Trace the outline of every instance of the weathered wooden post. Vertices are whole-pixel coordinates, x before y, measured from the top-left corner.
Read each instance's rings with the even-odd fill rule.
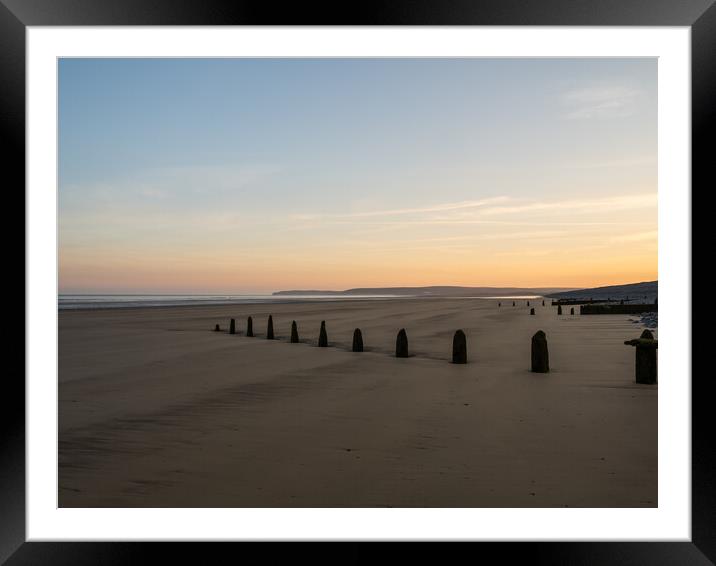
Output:
[[[545,302],[543,299],[542,301],[542,305],[544,308],[545,304]]]
[[[658,342],[648,329],[644,330],[639,339],[625,341],[624,344],[636,347],[635,374],[636,383],[645,384],[653,384],[657,383],[657,354]]]
[[[575,313],[573,306],[570,310],[570,315],[574,315]]]
[[[290,342],[293,343],[298,343],[299,341],[296,320],[292,321],[291,329]]]
[[[325,321],[323,321],[322,320],[319,334],[318,347],[326,347],[328,346],[327,335],[325,325]]]
[[[219,332],[220,330],[220,326],[219,324],[215,324],[215,326],[214,331]]]
[[[274,339],[274,332],[272,315],[269,315],[267,329],[267,333],[266,337],[269,341]]]
[[[230,322],[229,333],[231,334],[235,334],[235,319],[231,317]]]
[[[501,307],[501,302],[498,302],[498,307]]]
[[[253,332],[252,317],[248,315],[247,323],[247,327],[246,336],[248,337],[252,337],[254,336]]]
[[[409,357],[408,348],[408,342],[407,335],[405,329],[400,329],[396,341],[396,357],[401,358],[405,358]]]
[[[557,315],[558,313],[558,315],[562,315],[562,306],[560,305],[558,305]]]
[[[549,359],[547,342],[545,333],[540,330],[533,335],[531,343],[531,371],[537,373],[545,373],[549,372]]]
[[[361,330],[357,327],[354,331],[352,347],[352,352],[363,352],[363,343]]]
[[[526,303],[527,306],[530,306],[530,302],[528,300]]]
[[[516,304],[514,300],[512,304],[513,307],[517,305]]]
[[[461,330],[457,330],[454,335],[453,341],[452,362],[455,364],[467,364],[466,334]]]
[[[530,315],[535,315],[535,310],[536,309],[532,308],[530,310]]]

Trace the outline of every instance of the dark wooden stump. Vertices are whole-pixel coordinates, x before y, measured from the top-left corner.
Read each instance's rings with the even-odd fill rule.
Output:
[[[352,352],[363,352],[363,342],[361,330],[357,327],[354,331],[352,347]]]
[[[322,320],[319,334],[318,347],[327,347],[328,345],[327,334],[325,325],[325,321],[323,321]]]
[[[453,341],[452,362],[456,364],[467,364],[467,357],[466,336],[462,330],[457,330],[454,335]]]
[[[545,304],[545,302],[543,299],[542,301],[542,305],[544,308]]]
[[[643,384],[656,384],[658,371],[657,362],[657,357],[658,341],[654,339],[653,333],[647,329],[643,331],[639,339],[625,341],[624,344],[636,347],[635,374],[636,383]]]
[[[562,309],[561,305],[558,305],[557,315],[558,313],[558,315],[562,315]]]
[[[574,315],[575,313],[573,306],[570,310],[570,315]]]
[[[220,325],[218,324],[216,324],[214,330],[215,331],[217,332],[220,331]]]
[[[409,356],[408,347],[408,342],[407,335],[405,329],[401,329],[397,335],[396,344],[396,357],[401,358],[406,358]]]
[[[299,341],[296,320],[292,321],[291,330],[290,342],[293,343],[298,343]]]
[[[549,372],[549,359],[547,342],[545,333],[540,330],[533,335],[531,343],[531,365],[532,372],[539,373],[545,373]]]
[[[250,315],[247,320],[247,327],[246,336],[248,337],[252,337],[254,336],[253,331],[252,318]]]
[[[231,317],[230,322],[229,333],[231,334],[235,334],[235,319]]]
[[[532,308],[530,310],[530,315],[535,315],[535,310],[536,309]]]
[[[272,315],[269,315],[267,329],[267,333],[266,337],[269,341],[274,339],[274,331]]]

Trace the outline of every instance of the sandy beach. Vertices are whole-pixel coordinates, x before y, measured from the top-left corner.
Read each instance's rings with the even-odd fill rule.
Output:
[[[435,298],[69,311],[59,311],[59,506],[68,507],[657,507],[657,386],[634,383],[634,350],[622,341],[638,337],[642,329],[626,315],[579,316],[531,301],[537,315],[531,316],[524,300],[503,300],[501,309],[495,300]],[[530,373],[530,337],[539,329],[546,331],[550,354],[550,374]],[[452,336],[459,327],[467,334],[468,365],[450,364]],[[411,358],[394,358],[396,333],[406,328]],[[366,352],[350,352],[353,328],[361,327]],[[316,347],[321,320],[326,320],[329,348]],[[277,340],[265,340],[267,314],[272,313]],[[290,324],[296,319],[301,343],[289,344]],[[244,337],[247,315],[253,315],[255,338]],[[229,317],[235,317],[240,335],[228,335]],[[212,332],[218,322],[224,331]]]

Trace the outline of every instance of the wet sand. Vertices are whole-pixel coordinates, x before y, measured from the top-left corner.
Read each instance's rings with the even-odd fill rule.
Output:
[[[59,506],[66,507],[657,507],[657,386],[634,384],[634,350],[622,341],[640,336],[642,328],[625,315],[585,316],[556,315],[556,308],[531,301],[537,315],[531,316],[524,300],[504,301],[437,298],[191,307],[59,311]],[[547,333],[552,371],[548,375],[529,372],[531,335],[539,328]],[[467,335],[468,365],[451,365],[452,335],[460,327]],[[256,338],[211,331],[217,322],[226,330],[231,316],[237,318],[237,329],[244,333],[247,314],[253,316]],[[411,358],[393,357],[398,329],[406,328]],[[351,353],[353,328],[361,327],[366,352]],[[316,348],[321,319],[326,321],[329,348]],[[272,312],[277,341],[265,340],[266,318]],[[291,320],[297,320],[301,344],[288,343]]]

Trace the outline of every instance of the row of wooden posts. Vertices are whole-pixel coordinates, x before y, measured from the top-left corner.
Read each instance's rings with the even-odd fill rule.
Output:
[[[636,350],[636,383],[653,384],[657,382],[657,363],[656,359],[657,341],[649,330],[644,330],[640,338],[624,342],[625,345],[635,346]],[[546,334],[540,329],[531,338],[531,371],[537,373],[549,373],[549,355]],[[467,364],[467,357],[466,334],[461,330],[457,330],[453,336],[452,363],[457,364]],[[395,358],[409,358],[408,340],[406,331],[403,327],[398,333],[396,339]],[[362,333],[360,329],[356,328],[353,335],[352,352],[364,352]],[[328,347],[328,342],[325,321],[321,321],[318,343],[318,347]],[[275,340],[272,315],[268,316],[266,339]],[[298,343],[299,339],[296,321],[294,320],[291,325],[290,343]],[[253,321],[250,315],[247,320],[246,337],[253,337]],[[229,334],[236,334],[236,323],[234,318],[230,319]],[[214,331],[221,331],[220,325],[216,323]]]
[[[530,306],[530,302],[529,300],[525,302],[527,306]],[[516,301],[513,301],[512,304],[513,307],[516,306]],[[542,306],[545,306],[545,302],[546,301],[542,300]],[[498,302],[498,307],[501,307],[501,302]]]
[[[562,315],[562,306],[558,305],[557,313],[558,315]],[[530,311],[530,315],[535,315],[535,309],[531,307]],[[570,308],[570,315],[574,315],[576,313],[575,312],[574,308]],[[516,302],[514,301],[513,300],[512,305],[514,307],[516,306]],[[530,301],[527,301],[525,305],[530,306]],[[542,302],[542,306],[545,306],[545,302],[544,299]],[[501,302],[498,302],[498,308],[501,307]]]
[[[453,345],[453,363],[467,363],[466,346],[466,338],[463,330],[458,330],[455,334]],[[398,333],[396,341],[396,357],[403,358],[409,357],[407,333],[405,329],[401,329]],[[362,333],[360,329],[356,328],[353,335],[352,352],[364,352]],[[328,347],[328,342],[325,321],[321,321],[318,343],[318,347]],[[275,339],[272,314],[268,316],[266,339],[272,340]],[[291,325],[290,343],[298,343],[299,339],[296,321],[294,320]],[[253,328],[253,321],[250,315],[247,320],[247,324],[246,337],[254,337]],[[236,323],[234,318],[230,319],[229,334],[236,334]],[[220,325],[216,324],[214,330],[221,331]]]

